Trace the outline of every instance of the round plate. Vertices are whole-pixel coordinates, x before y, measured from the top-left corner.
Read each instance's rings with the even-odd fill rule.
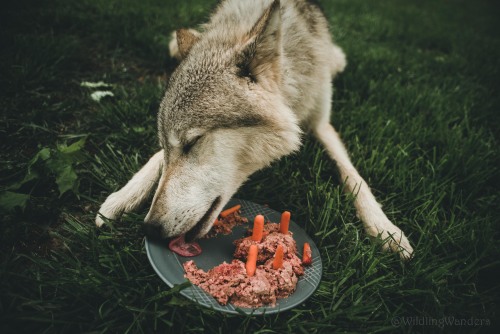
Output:
[[[192,259],[200,269],[207,271],[225,261],[229,264],[232,260],[235,248],[233,241],[243,237],[248,228],[252,228],[254,217],[258,214],[264,215],[266,220],[279,223],[282,214],[262,205],[238,199],[232,199],[226,206],[227,208],[241,203],[241,216],[246,217],[250,223],[234,227],[232,233],[227,235],[220,234],[212,238],[197,240],[203,250],[201,254],[195,257],[183,257],[169,250],[167,241],[161,241],[146,239],[145,245],[149,261],[158,275],[171,287],[188,281],[184,276],[183,263]],[[223,312],[235,314],[243,312],[247,314],[268,314],[277,313],[294,307],[305,301],[316,289],[320,283],[322,272],[322,263],[317,246],[304,230],[292,221],[290,221],[289,229],[293,234],[301,259],[304,241],[310,244],[313,256],[312,265],[305,267],[304,275],[299,277],[296,291],[287,298],[279,299],[274,307],[266,306],[258,308],[239,308],[231,304],[221,305],[211,296],[196,285],[191,285],[179,292],[189,299],[204,306]]]

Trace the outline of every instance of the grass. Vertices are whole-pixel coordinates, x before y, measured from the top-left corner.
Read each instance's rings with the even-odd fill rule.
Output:
[[[324,267],[322,282],[313,296],[301,306],[278,315],[259,317],[222,315],[191,303],[161,281],[147,261],[140,225],[146,211],[130,215],[98,231],[93,222],[97,209],[108,194],[123,185],[157,148],[155,117],[167,78],[176,64],[166,56],[170,30],[192,26],[206,19],[215,1],[101,0],[21,0],[4,5],[0,15],[0,70],[1,105],[0,144],[2,231],[0,235],[0,332],[24,332],[183,332],[244,333],[293,332],[316,333],[347,332],[481,332],[499,327],[499,219],[499,96],[500,78],[498,5],[492,1],[377,1],[350,0],[321,1],[336,39],[348,55],[349,67],[335,82],[333,122],[342,134],[354,162],[380,200],[389,217],[407,233],[416,251],[413,261],[402,264],[396,255],[385,253],[365,235],[353,209],[351,196],[343,194],[334,165],[316,142],[307,136],[302,150],[253,175],[236,196],[266,204],[278,210],[289,209],[321,248]],[[82,81],[110,82],[114,96],[98,103],[90,100],[91,89],[79,86]]]

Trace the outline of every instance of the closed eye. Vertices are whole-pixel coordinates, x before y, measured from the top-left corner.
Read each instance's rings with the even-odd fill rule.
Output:
[[[182,151],[183,149],[183,154],[187,155],[202,136],[201,135],[194,138],[186,144],[183,146]]]

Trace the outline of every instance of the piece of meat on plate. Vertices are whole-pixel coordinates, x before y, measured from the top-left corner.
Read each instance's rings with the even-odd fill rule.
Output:
[[[283,245],[284,258],[291,263],[291,264],[296,275],[303,275],[304,271],[301,260],[297,255],[297,247],[291,231],[285,234],[279,232],[279,224],[272,223],[264,224],[264,231],[269,233],[265,233],[263,239],[259,242],[251,240],[250,237],[238,239],[233,242],[236,247],[233,257],[246,262],[250,245],[255,244],[258,248],[258,254],[257,263],[263,263],[273,258],[279,244]]]

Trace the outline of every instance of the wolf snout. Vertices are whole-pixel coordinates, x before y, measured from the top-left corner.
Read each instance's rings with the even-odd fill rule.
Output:
[[[153,205],[146,216],[142,225],[142,230],[147,237],[158,239],[164,239],[178,236],[182,234],[186,234],[186,241],[193,240],[207,233],[211,226],[211,222],[215,219],[220,206],[223,205],[221,196],[217,196],[209,205],[187,206],[169,206],[168,214],[159,210]]]
[[[145,221],[142,225],[142,229],[144,233],[148,238],[155,239],[161,239],[162,237],[162,225],[159,223],[155,221]]]

